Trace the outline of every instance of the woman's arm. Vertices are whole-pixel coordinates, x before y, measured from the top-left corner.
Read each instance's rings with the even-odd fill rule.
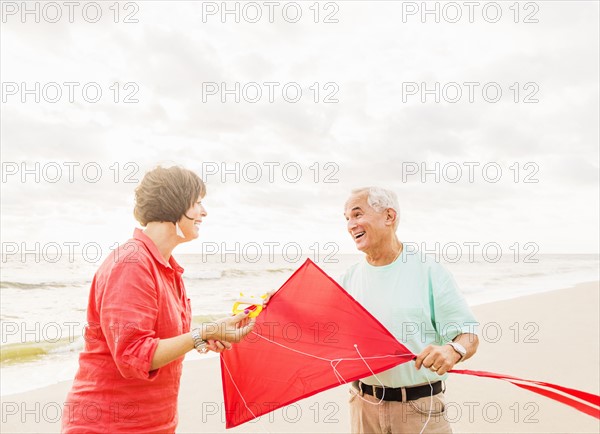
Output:
[[[184,355],[191,350],[194,349],[194,342],[190,332],[175,337],[164,339],[160,339],[153,356],[151,364],[151,371],[162,367]]]
[[[231,346],[227,343],[236,343],[242,340],[247,334],[251,332],[255,324],[255,320],[248,320],[249,311],[246,311],[231,317],[221,319],[211,323],[204,323],[200,326],[202,339],[221,342],[226,348]],[[153,356],[151,364],[151,371],[162,367],[184,355],[194,348],[194,341],[190,332],[175,337],[164,339],[160,339]]]

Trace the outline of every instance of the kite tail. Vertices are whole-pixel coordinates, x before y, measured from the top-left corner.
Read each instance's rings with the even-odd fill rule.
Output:
[[[596,418],[600,420],[600,396],[594,394],[549,383],[531,380],[500,374],[483,371],[461,370],[451,370],[450,373],[469,375],[503,380],[509,382],[514,385],[557,401],[572,407],[579,411]],[[554,390],[562,392],[562,394],[555,392]]]

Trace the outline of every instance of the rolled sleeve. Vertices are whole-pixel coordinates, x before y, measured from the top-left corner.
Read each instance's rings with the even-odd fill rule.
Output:
[[[110,352],[120,374],[125,378],[131,378],[151,380],[157,375],[158,370],[150,371],[153,357],[159,342],[154,331],[158,313],[158,298],[156,284],[149,269],[141,262],[137,262],[116,264],[107,280],[100,311],[100,325]]]

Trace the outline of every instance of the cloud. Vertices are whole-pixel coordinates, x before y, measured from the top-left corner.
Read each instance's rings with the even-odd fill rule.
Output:
[[[209,215],[202,233],[205,240],[235,241],[270,240],[334,241],[352,252],[341,211],[351,188],[367,185],[389,186],[400,194],[403,212],[400,234],[414,239],[497,238],[507,242],[534,239],[551,251],[597,251],[598,185],[598,78],[597,4],[539,3],[538,24],[516,23],[506,5],[502,21],[490,25],[477,14],[475,23],[421,23],[418,17],[403,23],[401,2],[342,2],[333,24],[315,23],[306,3],[302,22],[222,23],[218,17],[203,23],[201,6],[192,2],[140,2],[136,25],[103,20],[98,23],[8,23],[2,27],[2,80],[17,83],[78,81],[75,102],[21,104],[18,94],[2,105],[2,162],[35,164],[96,163],[104,172],[98,184],[85,181],[79,170],[77,182],[21,182],[17,175],[2,184],[2,225],[14,239],[95,238],[112,242],[130,235],[134,183],[123,182],[128,173],[135,180],[157,164],[179,164],[197,171],[219,168],[207,178]],[[203,83],[226,84],[228,89],[257,82],[264,95],[259,102],[221,102],[221,92],[203,97]],[[407,98],[402,89],[406,81],[428,87],[456,82],[464,93],[460,102],[421,100],[420,92]],[[406,178],[407,163],[431,169],[440,164],[440,183],[430,174],[423,184],[419,174]],[[101,102],[90,103],[81,98],[81,86],[97,82],[104,94]],[[502,100],[492,105],[480,93],[485,83],[497,83],[503,91]],[[303,96],[298,103],[287,102],[280,91],[288,83],[300,86]],[[489,163],[502,167],[500,182],[486,182],[480,169]],[[446,181],[443,169],[456,164],[466,172],[458,183]],[[282,171],[286,164],[298,165],[303,170],[299,181],[291,182]],[[475,182],[468,182],[465,163],[476,162]],[[474,103],[467,102],[469,81],[477,81]],[[266,82],[277,82],[274,102],[269,102]],[[264,174],[258,182],[248,181],[258,166]],[[274,180],[268,180],[268,165],[274,163]],[[538,103],[524,104],[526,97],[539,99]],[[526,175],[540,182],[522,183]],[[326,96],[339,102],[323,103]],[[127,96],[139,102],[123,103]],[[223,177],[224,169],[236,172]]]

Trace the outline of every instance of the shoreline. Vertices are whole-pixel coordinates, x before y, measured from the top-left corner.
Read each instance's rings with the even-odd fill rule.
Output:
[[[600,316],[598,299],[600,282],[594,281],[563,288],[472,306],[480,325],[480,345],[477,355],[457,368],[488,371],[557,384],[598,394],[600,390],[600,359],[598,323]],[[349,432],[346,385],[323,392],[261,417],[259,421],[247,423],[230,430],[225,430],[219,360],[216,355],[202,360],[185,360],[179,402],[180,419],[177,432],[306,432]],[[501,381],[461,375],[450,375],[447,381],[447,417],[453,424],[454,432],[599,432],[600,425],[597,420],[564,405]],[[20,393],[2,396],[2,432],[59,432],[62,405],[72,381],[64,381],[52,385]]]
[[[525,297],[540,295],[551,293],[557,291],[565,291],[581,286],[600,284],[600,281],[592,280],[585,280],[568,286],[554,287],[538,290],[534,290],[533,292],[523,293],[513,293],[502,298],[485,300],[480,302],[472,302],[468,303],[469,307],[473,308],[490,304],[518,299]]]

